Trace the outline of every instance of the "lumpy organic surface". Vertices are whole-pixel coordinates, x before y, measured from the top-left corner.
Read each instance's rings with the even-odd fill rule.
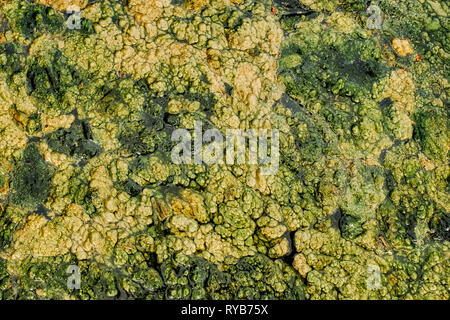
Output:
[[[449,108],[450,8],[446,1],[419,0],[415,1],[379,0],[376,5],[364,0],[297,0],[103,0],[0,0],[0,299],[449,299],[450,277],[449,246],[450,235],[449,144]],[[276,172],[264,175],[258,163],[174,163],[174,131],[194,132],[197,124],[224,133],[229,129],[260,132],[280,132]],[[68,285],[77,275],[78,286]]]

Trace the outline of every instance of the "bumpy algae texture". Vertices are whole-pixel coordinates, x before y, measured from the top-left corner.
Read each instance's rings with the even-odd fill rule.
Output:
[[[381,25],[378,29],[367,28],[374,11],[367,12],[368,1],[291,0],[287,1],[213,0],[172,1],[168,0],[43,1],[0,0],[0,299],[449,299],[450,277],[449,246],[450,235],[449,142],[449,7],[445,1],[378,1]],[[275,129],[280,131],[280,164],[276,175],[262,175],[259,166],[243,164],[181,165],[171,162],[172,132],[178,128],[193,129],[195,121],[202,121],[205,129]],[[68,286],[69,265],[80,269],[80,289]],[[67,27],[72,13],[70,3],[81,9],[79,29]]]

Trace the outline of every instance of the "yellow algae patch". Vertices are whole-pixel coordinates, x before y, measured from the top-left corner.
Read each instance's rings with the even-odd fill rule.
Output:
[[[400,56],[405,56],[409,54],[413,53],[413,52],[412,48],[408,39],[404,39],[394,38],[391,43],[392,47],[396,53]]]
[[[398,69],[393,71],[392,71],[389,79],[384,91],[383,97],[390,97],[394,102],[394,108],[400,111],[405,111],[409,113],[413,112],[415,108],[415,98],[414,94],[415,86],[414,82],[410,73],[402,69]]]
[[[72,6],[72,8],[75,7],[82,9],[88,4],[88,0],[37,0],[36,2],[41,4],[43,5],[50,6],[58,10],[63,11],[69,10]]]
[[[91,176],[90,187],[95,190],[98,198],[105,199],[109,196],[114,189],[113,187],[113,183],[105,166],[101,166],[96,168],[91,172]]]
[[[74,115],[71,114],[67,115],[53,116],[49,116],[43,113],[40,118],[41,119],[42,127],[42,131],[44,134],[47,133],[52,132],[60,128],[62,128],[69,129],[75,119]]]
[[[19,150],[23,150],[27,142],[28,138],[23,130],[19,127],[17,125],[9,115],[0,115],[0,132],[2,132],[2,139],[0,139],[0,151],[1,157],[8,158],[13,154]]]
[[[306,278],[308,272],[312,270],[310,266],[307,264],[306,259],[304,255],[300,253],[295,255],[293,263],[293,267],[298,271],[303,278]]]
[[[68,252],[71,246],[71,243],[63,233],[64,230],[53,222],[47,220],[44,216],[38,215],[30,215],[25,222],[22,228],[15,233],[14,242],[14,248],[12,256],[11,255],[12,260],[21,260],[30,254],[35,257],[54,256],[64,254]]]
[[[28,52],[31,55],[44,55],[48,54],[58,46],[63,46],[63,42],[62,41],[58,42],[55,42],[54,36],[50,34],[45,33],[35,39],[34,40],[30,45]]]
[[[237,67],[235,74],[234,85],[237,93],[239,97],[251,107],[257,103],[257,97],[259,96],[261,89],[261,80],[258,75],[259,69],[255,66],[248,63],[243,63]]]
[[[40,143],[40,148],[45,160],[45,161],[50,163],[56,167],[61,170],[66,168],[71,165],[72,159],[69,157],[61,153],[53,152],[48,145],[43,139]]]
[[[357,27],[359,26],[357,22],[355,20],[350,13],[338,12],[333,12],[326,20],[327,23],[333,26],[336,31],[348,34],[354,32]]]
[[[144,25],[152,22],[156,20],[161,17],[164,7],[170,6],[170,1],[166,0],[130,0],[128,2],[127,9],[129,14],[134,17],[137,22]]]
[[[202,8],[210,3],[210,0],[188,0],[185,2],[185,6],[190,9],[197,10],[198,10]]]
[[[206,210],[204,206],[204,200],[202,196],[198,193],[192,190],[185,189],[180,193],[181,197],[173,197],[171,201],[171,206],[174,212],[183,214],[188,217],[196,220],[202,223],[206,223],[208,220],[208,215]]]

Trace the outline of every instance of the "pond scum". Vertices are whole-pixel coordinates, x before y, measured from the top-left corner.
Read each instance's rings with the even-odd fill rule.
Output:
[[[449,299],[450,275],[449,250],[450,197],[449,180],[449,107],[450,9],[446,1],[420,0],[416,1],[310,0],[103,0],[0,0],[0,299]],[[264,175],[256,164],[178,164],[171,162],[172,134],[177,129],[193,130],[195,121],[203,123],[203,129],[279,130],[279,165],[276,174]],[[70,285],[75,274],[79,279]]]

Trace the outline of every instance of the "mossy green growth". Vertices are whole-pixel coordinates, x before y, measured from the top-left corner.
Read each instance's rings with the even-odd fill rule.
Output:
[[[82,81],[81,74],[74,68],[68,65],[66,59],[59,50],[45,56],[40,56],[31,60],[26,73],[28,93],[36,98],[42,109],[56,110],[59,112],[70,112],[73,107],[71,100],[78,95],[78,86]]]
[[[19,44],[12,42],[8,42],[6,43],[0,44],[0,72],[6,72],[10,76],[15,74],[23,70],[24,66],[25,55],[24,50]]]
[[[0,250],[5,248],[9,246],[11,243],[16,226],[12,220],[10,215],[7,210],[0,207]]]
[[[7,272],[5,263],[5,270],[2,274],[2,262],[0,259],[0,293],[2,299],[10,299],[25,300],[30,299],[37,300],[60,299],[66,299],[74,290],[68,288],[69,278],[71,274],[67,272],[70,265],[77,265],[72,255],[68,254],[63,256],[53,257],[27,258],[18,266],[20,277],[16,275],[12,276]]]
[[[11,184],[12,188],[11,201],[15,204],[30,208],[34,208],[45,201],[49,194],[52,182],[54,171],[53,167],[45,161],[40,151],[38,144],[34,143],[28,144],[23,153],[22,158],[12,171],[11,178]]]
[[[448,117],[436,115],[429,112],[425,112],[418,115],[415,127],[416,129],[415,139],[421,142],[424,154],[434,161],[443,162],[447,161],[448,157]]]
[[[6,182],[6,179],[4,175],[0,172],[0,188],[1,190],[4,186]]]
[[[351,36],[337,35],[331,31],[324,31],[324,41],[313,41],[306,35],[299,34],[290,41],[283,51],[280,63],[280,68],[284,77],[287,91],[290,95],[314,97],[328,93],[328,95],[340,95],[361,97],[369,93],[374,83],[386,75],[389,69],[386,63],[382,61],[379,48],[375,40]]]
[[[222,271],[218,269],[216,265],[200,257],[175,254],[159,266],[155,265],[154,257],[144,252],[127,253],[119,249],[115,256],[117,265],[113,266],[93,261],[76,261],[69,255],[51,258],[28,259],[22,263],[23,274],[20,280],[18,297],[25,297],[28,291],[29,298],[59,299],[65,296],[81,299],[204,299],[305,299],[303,283],[293,269],[280,261],[273,261],[262,255],[253,256],[240,259],[236,265],[227,270]],[[77,290],[68,289],[66,284],[69,276],[66,272],[69,265],[75,265],[79,267],[81,289]],[[11,284],[11,279],[5,270],[5,287]],[[35,293],[38,288],[43,296],[39,297]],[[54,272],[51,272],[51,264],[54,264]],[[2,281],[2,273],[0,268],[0,281]]]
[[[11,277],[10,276],[7,270],[7,261],[1,258],[0,259],[0,300],[4,300],[4,299],[8,298],[8,291],[10,284]]]
[[[18,15],[19,17],[16,21],[16,26],[26,38],[32,38],[37,36],[44,31],[52,33],[62,32],[64,25],[64,18],[63,14],[58,12],[54,9],[43,5],[26,1],[21,1],[20,3]]]
[[[49,146],[53,151],[70,156],[89,159],[101,153],[102,149],[99,145],[94,142],[89,123],[86,121],[75,120],[69,129],[61,128],[47,135],[46,140]]]
[[[300,300],[305,299],[304,286],[298,274],[290,267],[279,260],[274,261],[263,255],[257,254],[257,255],[241,258],[236,265],[230,269],[233,279],[234,286],[237,286],[234,299],[291,299]],[[256,286],[257,290],[253,290]]]
[[[434,215],[430,221],[429,226],[432,233],[431,236],[432,239],[438,241],[450,241],[450,213],[443,210],[439,210],[441,211]]]

